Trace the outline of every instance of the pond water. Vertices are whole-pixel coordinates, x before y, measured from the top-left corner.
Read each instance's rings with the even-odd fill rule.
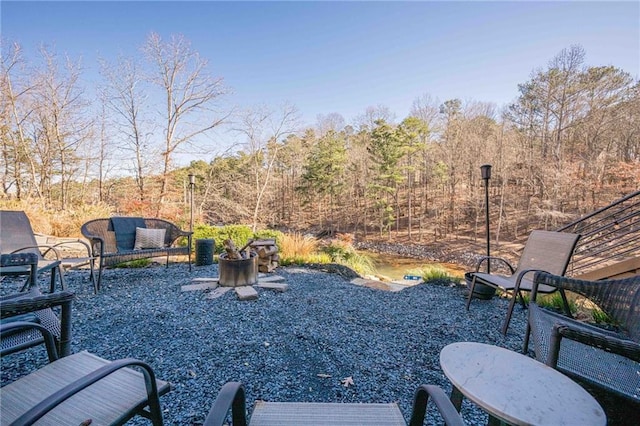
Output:
[[[451,275],[462,277],[467,268],[463,266],[454,264],[434,262],[426,260],[400,256],[393,254],[372,252],[360,250],[359,253],[363,254],[369,257],[374,261],[378,276],[387,277],[393,280],[402,279],[404,275],[413,270],[417,270],[430,265],[439,265],[445,268]]]

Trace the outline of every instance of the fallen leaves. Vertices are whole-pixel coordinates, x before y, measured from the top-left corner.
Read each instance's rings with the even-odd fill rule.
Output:
[[[342,385],[346,388],[347,388],[354,385],[354,382],[352,376],[350,376],[341,380]]]

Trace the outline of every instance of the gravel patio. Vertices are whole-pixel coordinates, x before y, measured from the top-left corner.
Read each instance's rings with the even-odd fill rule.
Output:
[[[259,300],[240,302],[232,291],[216,299],[208,299],[205,291],[181,291],[181,286],[192,284],[193,278],[217,277],[217,265],[197,267],[190,273],[186,264],[172,264],[168,269],[161,266],[139,269],[106,270],[101,292],[95,296],[83,270],[67,273],[68,286],[78,295],[73,307],[73,352],[86,350],[108,359],[134,357],[150,363],[159,378],[171,382],[173,390],[161,398],[166,425],[197,425],[202,423],[220,387],[227,381],[239,381],[245,383],[249,411],[255,400],[334,402],[397,402],[406,419],[410,414],[414,390],[421,384],[437,384],[449,392],[451,386],[439,367],[439,353],[446,344],[462,341],[484,342],[517,351],[521,348],[525,326],[525,311],[516,307],[508,335],[504,338],[499,330],[506,313],[507,300],[495,298],[489,301],[474,301],[469,312],[465,310],[465,287],[430,283],[391,292],[353,285],[342,275],[299,267],[278,268],[277,274],[283,276],[289,288],[283,293],[259,289]],[[30,351],[3,359],[2,384],[45,363],[44,351]],[[462,412],[467,424],[486,424],[487,415],[465,400]],[[352,377],[353,385],[345,387],[341,381]],[[131,424],[147,424],[145,420],[134,420]]]

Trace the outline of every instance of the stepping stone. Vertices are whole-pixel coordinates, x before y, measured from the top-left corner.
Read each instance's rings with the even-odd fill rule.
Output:
[[[237,295],[239,300],[254,300],[258,298],[258,294],[257,292],[253,287],[249,286],[238,286],[240,287],[235,287],[235,291]]]
[[[206,299],[215,299],[220,297],[225,294],[230,290],[231,290],[231,287],[217,287],[210,292],[206,295]]]
[[[285,292],[288,288],[288,284],[271,282],[258,282],[257,287],[264,289],[272,290],[280,292]]]
[[[277,275],[267,276],[261,277],[263,276],[258,275],[258,284],[262,283],[279,282],[285,281],[285,278],[281,276]]]
[[[196,284],[187,285],[181,286],[181,291],[183,292],[188,291],[205,290],[209,289],[216,288],[218,285],[217,281],[207,281],[209,282],[204,282]]]

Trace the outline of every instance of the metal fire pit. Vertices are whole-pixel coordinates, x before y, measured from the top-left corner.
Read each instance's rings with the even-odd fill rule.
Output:
[[[231,260],[227,259],[227,253],[221,253],[218,260],[219,280],[219,285],[225,287],[249,286],[257,284],[258,269],[257,268],[257,254],[253,251],[248,259]]]

